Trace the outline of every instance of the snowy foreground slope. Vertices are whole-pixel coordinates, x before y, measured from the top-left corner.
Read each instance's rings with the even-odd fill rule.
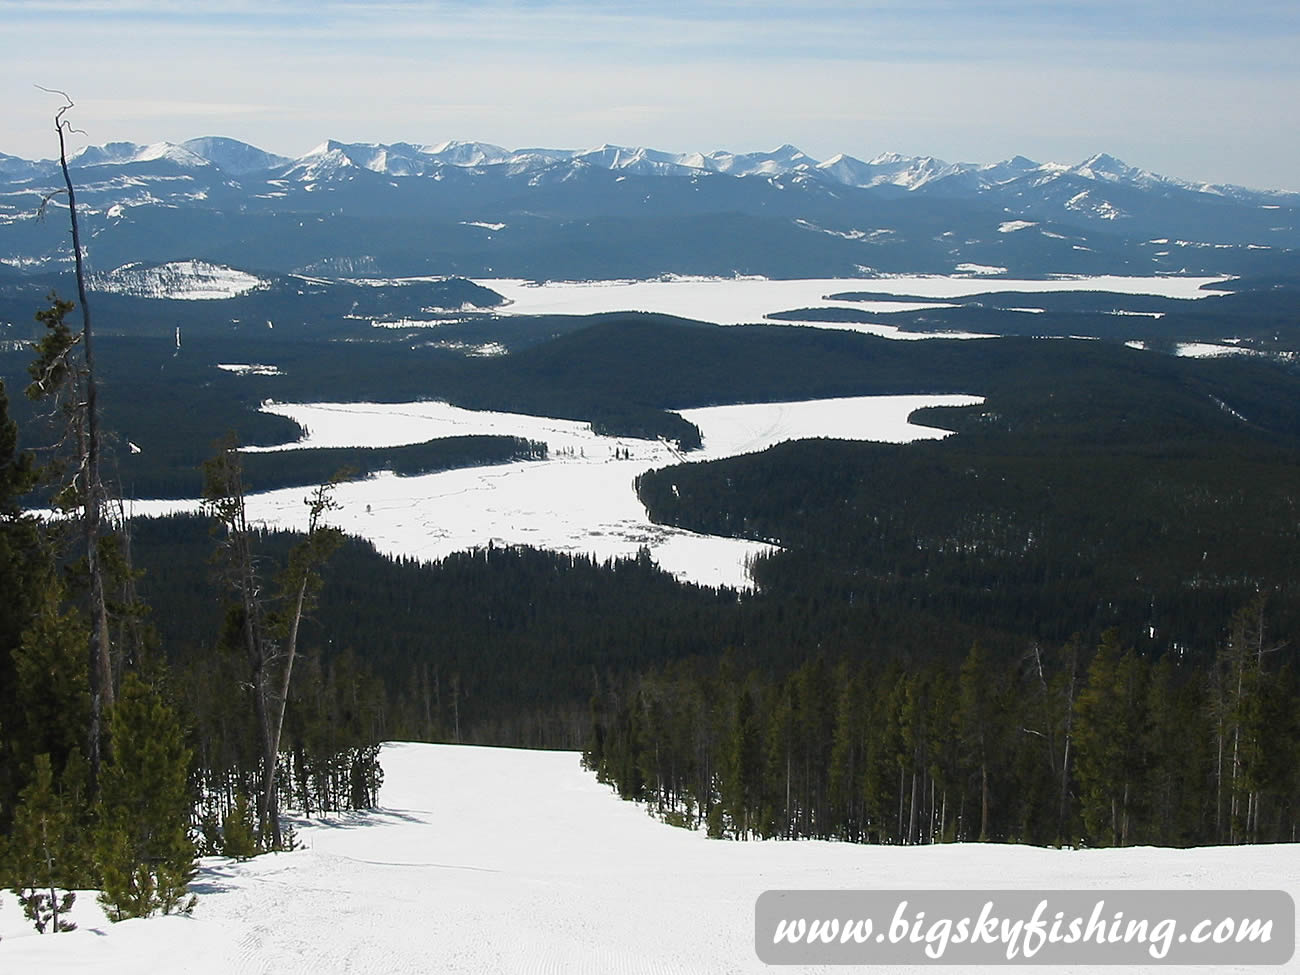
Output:
[[[722,842],[660,824],[634,804],[622,802],[580,767],[577,754],[421,744],[390,744],[382,752],[386,776],[379,811],[302,826],[303,850],[242,863],[208,859],[194,886],[201,896],[193,918],[158,918],[111,925],[79,904],[80,931],[58,936],[23,935],[12,898],[0,910],[0,972],[195,973],[496,973],[718,973],[766,971],[753,950],[754,902],[768,888],[794,888],[1283,889],[1300,899],[1300,847],[1215,848],[1196,850],[1059,851],[995,845],[885,848],[818,842]],[[1052,973],[1121,970],[1067,967],[1016,969]],[[1207,969],[1163,968],[1165,972],[1202,972]]]

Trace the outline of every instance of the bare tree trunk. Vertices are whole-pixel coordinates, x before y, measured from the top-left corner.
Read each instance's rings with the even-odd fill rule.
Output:
[[[1217,841],[1222,842],[1223,834],[1223,766],[1224,740],[1221,723],[1216,730],[1216,769],[1215,773],[1216,787],[1215,822],[1216,828],[1215,833]]]
[[[284,667],[279,692],[272,702],[275,713],[273,718],[268,717],[268,737],[266,745],[266,764],[263,775],[262,804],[266,807],[268,823],[274,845],[278,849],[281,843],[276,788],[278,757],[283,725],[296,651],[298,633],[304,605],[308,581],[305,573],[300,581],[291,620]]]
[[[269,701],[275,713],[268,716],[267,749],[267,765],[264,771],[263,794],[275,846],[278,850],[281,844],[276,787],[278,758],[302,618],[306,607],[309,589],[318,566],[329,556],[338,535],[321,528],[321,520],[326,512],[337,508],[330,491],[340,475],[319,487],[307,501],[310,511],[307,539],[296,547],[290,558],[290,566],[285,570],[292,586],[296,582],[286,641],[284,664],[278,693]]]
[[[1057,832],[1058,844],[1064,842],[1064,834],[1067,816],[1068,798],[1069,765],[1072,740],[1071,733],[1067,730],[1064,744],[1061,775],[1061,784],[1058,809],[1058,827]]]
[[[904,842],[903,824],[905,771],[900,764],[898,795],[899,800],[897,830],[897,834],[900,845]]]
[[[917,841],[918,791],[918,777],[914,768],[913,770],[911,780],[907,841],[909,845],[915,845]]]
[[[788,839],[791,838],[790,831],[791,776],[791,755],[788,743],[787,744],[785,784],[785,803],[783,813],[783,836]]]
[[[452,675],[451,688],[452,696],[454,731],[454,740],[457,744],[461,743],[459,712],[460,684],[459,673]]]
[[[85,404],[86,437],[84,447],[83,524],[90,589],[91,622],[88,655],[91,712],[87,743],[92,794],[96,792],[104,744],[103,739],[107,718],[115,702],[107,612],[99,550],[102,516],[99,465],[100,442],[93,337],[74,187],[67,164],[64,113],[74,105],[65,93],[59,92],[68,102],[56,113],[55,120],[60,149],[60,164],[67,192],[78,295],[83,324],[82,338],[86,369]]]
[[[990,803],[988,769],[987,762],[981,764],[981,824],[979,838],[981,842],[987,842],[989,838],[988,828]]]

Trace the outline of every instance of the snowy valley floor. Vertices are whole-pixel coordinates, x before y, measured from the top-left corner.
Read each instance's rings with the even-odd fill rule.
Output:
[[[263,410],[291,417],[310,432],[302,441],[273,448],[248,448],[250,453],[307,447],[383,447],[472,434],[507,434],[546,442],[551,458],[405,477],[383,474],[337,486],[330,522],[349,534],[368,539],[384,555],[432,561],[475,547],[521,545],[605,559],[634,558],[644,546],[659,566],[682,580],[713,586],[749,587],[749,560],[774,548],[764,542],[696,533],[650,522],[633,483],[646,470],[687,461],[711,460],[762,450],[782,441],[820,436],[897,443],[946,437],[949,432],[909,422],[911,412],[929,406],[962,406],[982,403],[980,397],[895,395],[708,407],[680,411],[703,432],[704,448],[683,456],[659,441],[596,435],[586,422],[506,413],[468,410],[433,401],[402,404],[334,403],[264,405]],[[308,515],[302,487],[251,495],[247,500],[250,519],[282,528],[306,531]],[[132,501],[130,513],[147,517],[202,508],[199,500]]]
[[[395,743],[385,747],[382,807],[371,813],[304,825],[301,850],[242,863],[207,859],[193,888],[201,894],[193,918],[165,917],[109,925],[86,894],[77,909],[80,931],[42,938],[24,926],[11,895],[0,906],[0,972],[193,973],[567,973],[742,973],[766,971],[753,949],[754,903],[761,891],[776,888],[1097,889],[1283,889],[1300,899],[1300,846],[1166,850],[1063,851],[993,845],[886,848],[819,842],[723,842],[661,824],[596,782],[572,753]],[[1060,973],[1133,969],[1066,967],[1016,969]],[[1163,972],[1205,972],[1209,969],[1161,968]]]

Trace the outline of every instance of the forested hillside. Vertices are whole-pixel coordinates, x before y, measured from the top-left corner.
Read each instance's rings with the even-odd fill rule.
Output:
[[[1097,845],[1226,843],[1293,840],[1300,815],[1296,632],[1300,626],[1300,376],[1288,355],[1197,360],[1105,342],[1029,337],[915,342],[778,324],[726,327],[644,313],[499,321],[477,315],[457,325],[494,352],[481,356],[398,329],[370,342],[298,328],[232,335],[215,319],[178,345],[174,333],[105,334],[99,347],[105,448],[102,481],[127,494],[203,498],[206,515],[117,524],[90,550],[84,520],[37,522],[23,505],[46,498],[76,515],[86,509],[87,376],[64,302],[41,309],[42,346],[15,341],[2,351],[4,390],[31,389],[35,399],[6,398],[0,421],[0,567],[8,594],[0,627],[0,860],[41,924],[57,925],[58,891],[97,886],[119,917],[179,909],[197,851],[243,856],[293,845],[278,812],[370,806],[382,780],[377,744],[392,737],[584,749],[598,775],[671,820],[722,836],[814,836],[890,844],[975,839]],[[398,446],[239,453],[236,441],[274,446],[302,435],[295,423],[258,408],[266,401],[422,400],[585,420],[597,431],[670,440],[687,462],[643,474],[636,488],[659,523],[780,546],[752,566],[753,592],[685,585],[658,569],[649,552],[618,562],[491,544],[429,565],[390,560],[328,526],[334,481],[386,471],[396,475],[546,457],[546,444],[507,436],[457,437]],[[676,411],[695,407],[876,394],[959,393],[982,395],[982,405],[925,410],[913,418],[956,435],[903,445],[807,439],[708,464],[688,462],[702,432]],[[307,488],[311,531],[299,537],[266,532],[246,517],[247,493],[284,484]],[[1285,315],[1265,283],[1203,327],[1222,338],[1241,324],[1262,348],[1270,316]],[[1096,304],[1060,298],[1060,315],[1094,315]]]
[[[641,494],[657,517],[695,528],[778,540],[786,550],[755,567],[760,591],[745,596],[678,585],[644,561],[610,566],[525,550],[494,549],[429,566],[395,565],[351,546],[325,584],[315,640],[359,655],[387,687],[384,732],[510,744],[587,746],[591,762],[625,794],[648,799],[675,821],[707,823],[718,834],[812,835],[887,842],[990,838],[1053,842],[1184,844],[1289,838],[1296,818],[1295,631],[1300,601],[1291,569],[1298,549],[1294,374],[1269,363],[1180,361],[1111,347],[1029,343],[984,376],[990,393],[982,407],[928,411],[922,419],[961,431],[949,440],[900,446],[806,440],[728,461],[674,466],[642,477]],[[180,566],[200,531],[192,521],[140,525],[135,546],[144,561]],[[174,643],[201,646],[203,606],[196,601]],[[161,602],[182,606],[182,572],[156,584]],[[1104,767],[1111,739],[1127,748],[1121,765]]]

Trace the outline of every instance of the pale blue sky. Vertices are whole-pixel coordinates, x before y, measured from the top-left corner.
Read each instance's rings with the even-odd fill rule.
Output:
[[[1096,0],[1092,3],[931,0],[813,0],[809,2],[547,2],[543,0],[328,2],[230,0],[222,5],[164,0],[0,0],[0,30],[7,43],[0,73],[7,109],[0,123],[0,152],[29,156],[52,155],[51,99],[32,84],[68,89],[77,101],[76,120],[92,142],[181,140],[200,135],[229,135],[292,156],[324,140],[437,142],[451,138],[520,146],[584,147],[609,142],[674,150],[761,150],[789,141],[821,159],[839,151],[866,158],[887,150],[985,163],[1020,153],[1042,160],[1073,162],[1106,150],[1133,164],[1182,177],[1300,190],[1300,3],[1286,2]]]

